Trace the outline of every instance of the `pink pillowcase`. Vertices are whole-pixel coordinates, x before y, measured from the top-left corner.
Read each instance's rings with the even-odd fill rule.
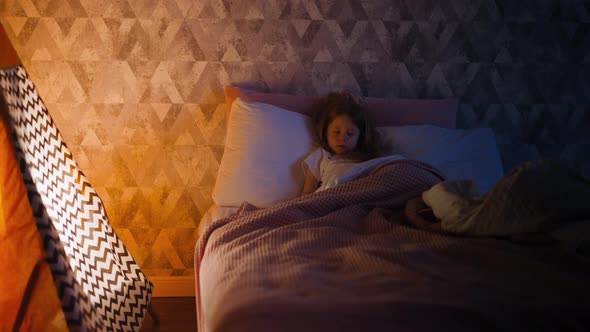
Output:
[[[429,124],[446,128],[454,129],[456,125],[455,119],[458,107],[458,98],[434,99],[423,99],[381,98],[367,97],[365,106],[375,126],[379,127]],[[258,102],[273,105],[291,111],[308,115],[313,104],[319,97],[315,96],[303,96],[275,93],[265,93],[232,86],[226,86],[225,91],[227,114],[228,116],[233,102],[237,97],[247,102]]]

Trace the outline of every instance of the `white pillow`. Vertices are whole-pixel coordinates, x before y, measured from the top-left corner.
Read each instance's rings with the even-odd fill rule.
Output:
[[[487,192],[503,174],[503,167],[493,131],[489,128],[481,128],[470,130],[450,129],[427,125],[417,125],[413,126],[385,127],[378,128],[386,145],[392,149],[388,153],[401,155],[409,159],[414,159],[428,163],[440,170],[451,180],[470,179],[477,183],[481,193]]]
[[[313,140],[311,119],[305,115],[285,110],[269,104],[244,102],[238,98],[234,101],[229,115],[225,148],[212,195],[214,202],[220,206],[239,206],[244,200],[259,207],[268,207],[283,201],[296,197],[301,191],[304,179],[301,163],[314,147]]]

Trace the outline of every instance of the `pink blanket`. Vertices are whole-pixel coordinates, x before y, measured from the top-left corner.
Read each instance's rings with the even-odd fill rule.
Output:
[[[562,257],[554,250],[545,252],[494,240],[451,238],[414,229],[405,225],[402,209],[406,201],[417,196],[441,180],[442,176],[429,166],[414,161],[402,160],[385,166],[364,178],[320,192],[295,199],[267,209],[248,211],[217,221],[207,227],[197,243],[195,257],[197,312],[199,331],[388,331],[392,330],[427,331],[435,329],[472,330],[526,328],[530,315],[568,326],[590,326],[584,308],[590,307],[590,292],[584,281],[589,275],[587,266],[572,263],[575,257]]]

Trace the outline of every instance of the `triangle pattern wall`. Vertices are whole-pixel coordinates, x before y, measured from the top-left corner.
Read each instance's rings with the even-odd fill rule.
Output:
[[[196,241],[198,221],[212,203],[210,196],[223,150],[225,127],[223,85],[234,84],[267,91],[314,95],[344,88],[365,96],[430,98],[461,96],[458,124],[460,128],[493,127],[507,170],[527,157],[568,159],[590,173],[590,4],[586,1],[434,0],[277,0],[273,1],[185,0],[3,0],[0,4],[0,20],[77,161],[102,198],[114,228],[148,276],[192,276],[193,245]]]

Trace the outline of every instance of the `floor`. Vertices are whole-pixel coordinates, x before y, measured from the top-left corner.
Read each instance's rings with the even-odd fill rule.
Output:
[[[153,317],[148,313],[144,321],[142,328],[139,332],[153,332],[157,331],[161,332],[174,331],[197,331],[196,319],[195,298],[193,297],[157,297],[152,299],[152,306],[156,314],[159,316],[160,324],[158,328],[153,325]]]

